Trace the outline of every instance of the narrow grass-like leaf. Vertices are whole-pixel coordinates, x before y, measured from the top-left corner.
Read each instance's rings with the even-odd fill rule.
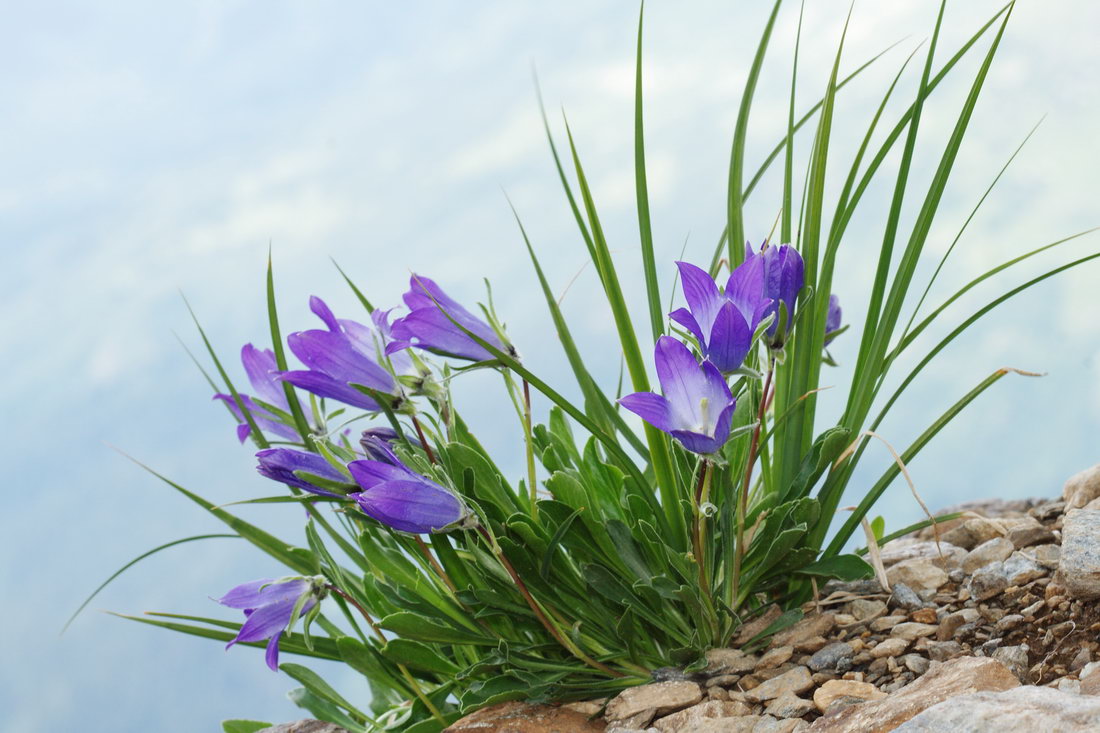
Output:
[[[334,265],[368,313],[372,313],[375,309],[371,303],[335,260],[330,258]]]
[[[661,306],[660,291],[656,268],[649,203],[645,158],[643,111],[642,66],[642,36],[644,8],[643,0],[639,13],[636,62],[635,93],[634,149],[635,153],[635,179],[640,242],[647,299],[654,342],[665,333],[665,316]]]
[[[269,249],[267,266],[266,289],[268,317],[273,349],[278,370],[283,373],[288,370],[287,363],[278,321],[274,284],[272,257]],[[292,384],[284,380],[282,386],[296,427],[305,445],[309,446],[310,429]]]

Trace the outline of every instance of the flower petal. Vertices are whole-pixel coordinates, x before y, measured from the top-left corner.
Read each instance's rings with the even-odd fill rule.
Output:
[[[288,344],[295,355],[312,370],[321,372],[340,382],[361,384],[375,390],[390,392],[395,388],[393,377],[369,357],[357,349],[345,334],[316,330],[293,333],[288,337]]]
[[[753,331],[766,310],[761,307],[767,299],[764,281],[764,259],[762,255],[751,255],[743,263],[733,270],[727,282],[724,296],[736,306]]]
[[[256,455],[258,462],[257,470],[263,476],[304,490],[316,494],[340,498],[345,496],[320,487],[295,474],[296,470],[331,481],[341,483],[350,483],[347,477],[331,466],[325,458],[318,454],[285,448],[260,450]]]
[[[705,353],[706,358],[724,373],[732,372],[741,366],[751,347],[753,334],[741,313],[734,303],[727,301],[721,308],[714,322]]]
[[[244,609],[250,609],[290,599],[292,602],[308,589],[310,583],[302,578],[278,583],[271,579],[260,579],[237,586],[229,591],[221,598],[216,601],[231,608]]]
[[[638,415],[645,421],[659,430],[666,432],[670,431],[674,428],[669,402],[665,397],[649,392],[639,392],[625,396],[617,401],[623,407]]]
[[[415,310],[393,324],[393,334],[398,342],[406,341],[414,346],[445,355],[476,361],[490,360],[494,358],[492,354],[459,329],[433,303],[430,310],[426,308]],[[470,330],[486,341],[500,348],[500,341],[487,327],[480,329],[470,328],[470,324],[462,323]],[[453,318],[455,313],[448,311]],[[459,318],[454,319],[463,322]]]
[[[655,364],[662,391],[669,404],[672,424],[677,428],[688,429],[696,427],[701,421],[699,399],[707,387],[699,363],[686,346],[679,341],[669,336],[660,336],[655,347]]]
[[[452,493],[424,479],[382,482],[367,490],[353,496],[364,513],[382,523],[399,531],[420,534],[443,528],[460,520],[465,514],[462,504]]]
[[[318,396],[337,400],[346,404],[371,411],[379,411],[380,407],[373,399],[346,383],[337,381],[327,375],[317,371],[298,370],[279,373],[279,378]]]
[[[675,438],[688,450],[695,453],[706,455],[712,454],[718,451],[722,445],[713,437],[690,431],[684,430],[671,431],[671,435]]]
[[[715,282],[708,272],[690,263],[677,261],[676,264],[680,272],[683,291],[690,310],[703,332],[708,333],[722,303],[722,297]]]
[[[311,296],[309,302],[310,310],[321,319],[332,332],[338,332],[341,330],[338,322],[334,315],[325,302],[320,298],[316,296]]]
[[[690,311],[684,308],[679,308],[668,315],[671,319],[685,328],[696,338],[702,348],[708,343],[708,336],[703,333],[696,318],[692,315]]]
[[[373,489],[376,485],[389,481],[406,481],[414,479],[418,476],[402,464],[390,450],[389,455],[393,458],[392,462],[373,460],[359,460],[350,462],[347,466],[356,482],[365,490]]]
[[[277,366],[274,352],[268,349],[260,350],[250,343],[244,345],[241,350],[241,360],[250,382],[255,392],[261,399],[270,404],[285,410],[289,410],[285,392],[275,379],[275,373]]]
[[[265,655],[265,661],[268,667],[273,671],[278,671],[279,642],[283,632],[279,631],[271,637],[266,648]]]

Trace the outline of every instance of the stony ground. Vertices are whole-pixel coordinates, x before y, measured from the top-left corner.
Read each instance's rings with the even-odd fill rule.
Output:
[[[982,501],[943,510],[968,512],[964,517],[938,526],[938,540],[931,530],[886,544],[880,551],[889,589],[876,580],[826,584],[798,624],[774,636],[767,648],[749,654],[737,648],[778,616],[778,609],[744,628],[732,648],[711,650],[705,673],[689,677],[676,670],[659,670],[660,681],[626,690],[612,700],[571,704],[558,708],[512,703],[478,712],[449,728],[455,733],[566,733],[604,730],[608,733],[793,733],[963,732],[1100,731],[1100,464],[1069,479],[1060,500]]]

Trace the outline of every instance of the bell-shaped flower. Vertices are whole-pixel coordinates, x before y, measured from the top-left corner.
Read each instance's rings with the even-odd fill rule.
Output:
[[[767,333],[774,346],[781,346],[789,333],[794,320],[797,298],[804,284],[804,264],[800,254],[792,246],[785,244],[778,247],[765,243],[759,253],[754,253],[751,244],[746,243],[746,261],[734,271],[746,268],[746,273],[759,271],[763,288],[762,295],[772,301],[764,315],[774,314],[775,318],[768,327]],[[785,306],[786,318],[784,325],[784,333],[776,335],[781,319],[779,308],[780,302]],[[731,282],[735,275],[731,274]]]
[[[630,394],[620,399],[619,403],[654,427],[671,435],[690,451],[701,454],[712,454],[718,452],[729,438],[733,413],[736,402],[723,376],[713,364],[705,360],[701,365],[686,346],[672,337],[661,336],[655,347],[655,363],[663,396],[648,392]]]
[[[340,493],[317,484],[347,484],[350,491],[352,484],[350,479],[335,468],[322,456],[316,453],[284,448],[274,448],[260,451],[255,455],[258,461],[257,470],[263,476],[319,495],[340,498],[344,498],[348,492]]]
[[[671,313],[670,317],[689,331],[697,340],[703,357],[725,374],[739,368],[751,347],[754,330],[772,302],[762,297],[762,277],[754,283],[748,278],[730,279],[738,288],[734,293],[736,300],[720,292],[714,280],[705,270],[686,262],[677,262],[681,277],[681,281],[688,308],[681,308]]]
[[[837,294],[831,294],[829,299],[826,320],[826,324],[824,344],[827,345],[838,335],[842,325],[842,311]]]
[[[269,349],[260,350],[251,344],[245,344],[241,350],[241,360],[257,399],[285,412],[290,411],[283,385],[279,382],[275,354]],[[283,422],[281,418],[260,404],[248,394],[238,393],[242,403],[260,429],[289,440],[301,440],[296,428]],[[242,443],[250,436],[251,428],[231,394],[217,393],[214,398],[225,402],[238,421],[237,433],[239,439]]]
[[[374,460],[389,463],[393,457],[392,446],[400,438],[393,428],[379,426],[364,430],[361,435],[360,444],[367,457]],[[412,445],[418,448],[422,447],[420,441],[406,434],[405,439]],[[379,442],[383,443],[383,447],[378,446]]]
[[[236,637],[227,644],[226,649],[239,642],[255,642],[268,639],[265,658],[268,667],[274,671],[278,670],[279,639],[296,618],[310,611],[324,595],[324,578],[295,577],[276,580],[267,579],[254,581],[237,586],[217,601],[226,606],[244,611],[246,618]]]
[[[413,274],[410,279],[410,290],[403,295],[403,299],[410,312],[392,324],[393,341],[385,348],[388,354],[411,346],[442,355],[475,361],[487,361],[495,358],[492,354],[457,326],[456,322],[479,338],[508,353],[514,353],[513,349],[502,341],[489,324],[475,316],[441,290],[431,279]]]
[[[374,519],[396,530],[416,534],[422,534],[441,530],[466,518],[467,510],[463,503],[450,491],[406,467],[393,452],[385,441],[376,439],[373,444],[374,450],[385,456],[386,460],[357,460],[348,464],[348,468],[363,491],[348,495],[356,501],[363,512]]]
[[[288,371],[280,374],[280,378],[321,397],[334,399],[349,405],[372,411],[379,411],[380,407],[376,401],[352,385],[360,385],[379,392],[397,395],[398,388],[394,377],[376,361],[383,348],[371,328],[354,321],[335,318],[322,299],[312,296],[310,302],[311,310],[326,323],[328,330],[312,330],[290,334],[287,339],[289,347],[296,357],[307,366],[307,370]]]

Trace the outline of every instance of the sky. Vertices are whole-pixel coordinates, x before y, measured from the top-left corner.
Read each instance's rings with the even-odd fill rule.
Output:
[[[619,372],[612,325],[558,182],[540,124],[532,77],[535,66],[556,135],[567,112],[629,298],[642,303],[632,159],[633,66],[638,6],[611,0],[555,3],[119,2],[104,4],[49,2],[12,5],[0,30],[0,340],[5,346],[5,389],[0,390],[8,500],[0,521],[2,731],[214,731],[225,717],[292,720],[302,715],[284,696],[295,683],[265,668],[258,652],[165,632],[100,613],[157,610],[231,617],[210,600],[238,583],[279,571],[239,540],[215,540],[173,548],[135,567],[105,591],[61,638],[63,621],[99,582],[129,559],[168,540],[221,530],[218,523],[116,452],[122,450],[218,504],[271,492],[179,342],[201,348],[180,295],[185,294],[238,380],[238,346],[267,339],[262,272],[271,248],[285,332],[314,326],[307,297],[321,294],[340,315],[356,317],[358,305],[331,263],[334,258],[378,305],[398,304],[411,270],[431,276],[464,303],[484,299],[484,277],[528,365],[570,394],[575,392],[504,195],[516,205],[593,370],[610,387]],[[1005,377],[909,466],[921,496],[934,508],[969,498],[1055,496],[1068,475],[1100,461],[1100,334],[1093,263],[1034,288],[985,319],[928,368],[878,431],[900,450],[972,385],[1003,365],[1044,373],[1044,378]],[[1044,121],[973,219],[928,298],[936,305],[975,276],[1009,257],[1099,224],[1097,191],[1100,54],[1094,41],[1100,6],[1029,2],[1016,8],[974,116],[918,275],[926,279],[1003,163],[1041,117]],[[729,147],[738,100],[766,10],[762,4],[654,2],[647,5],[645,67],[647,155],[657,257],[667,297],[675,258],[706,260],[723,225]],[[831,159],[850,159],[881,96],[907,55],[930,35],[937,5],[928,2],[855,4],[841,68],[848,69],[901,41],[839,96]],[[841,410],[896,163],[891,157],[848,231],[835,285],[852,328],[832,349],[841,365],[825,378],[838,389],[821,394],[821,429]],[[747,148],[752,171],[784,132],[797,4],[782,9],[755,100]],[[1086,236],[1009,271],[965,296],[899,365],[902,370],[984,302],[1057,265],[1098,250],[1098,239]],[[920,201],[977,66],[970,56],[926,107],[909,201]],[[803,108],[821,96],[848,5],[824,0],[806,8],[798,83]],[[507,400],[489,375],[472,375],[455,389],[460,408],[494,451],[518,456],[518,427],[498,418]],[[939,60],[995,11],[998,4],[977,0],[948,7]],[[767,176],[746,207],[747,236],[764,239],[776,217],[780,178]],[[877,509],[895,529],[921,517],[904,484],[893,485]],[[240,514],[290,539],[301,535],[300,518],[276,507],[250,507]],[[852,501],[890,464],[886,449],[872,445],[853,482]],[[316,667],[349,698],[366,700],[366,684],[332,665]],[[902,77],[897,100],[912,97],[919,61]],[[838,164],[827,175],[833,197],[846,170]],[[896,99],[884,117],[893,123],[903,107]],[[518,478],[521,463],[501,461]]]

